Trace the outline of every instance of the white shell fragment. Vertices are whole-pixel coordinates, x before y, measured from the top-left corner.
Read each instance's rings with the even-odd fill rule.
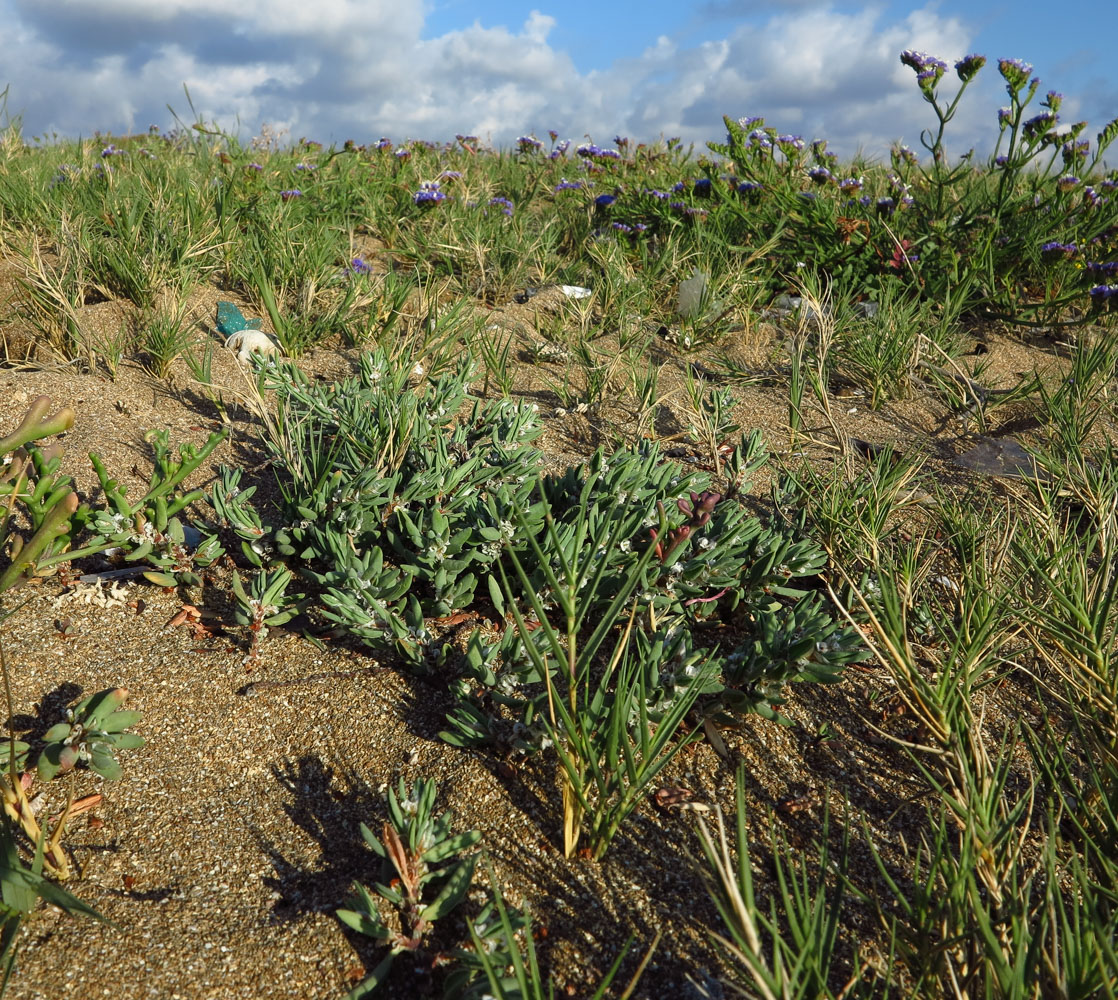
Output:
[[[246,329],[231,334],[226,340],[225,347],[238,350],[238,359],[243,363],[248,363],[251,354],[256,353],[272,357],[283,353],[276,341],[269,335],[260,330]]]

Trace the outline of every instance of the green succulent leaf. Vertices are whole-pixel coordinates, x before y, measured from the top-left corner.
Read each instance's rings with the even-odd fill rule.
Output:
[[[421,919],[428,922],[434,922],[447,914],[462,902],[470,888],[478,857],[474,855],[459,862],[447,879],[435,900],[421,911]]]

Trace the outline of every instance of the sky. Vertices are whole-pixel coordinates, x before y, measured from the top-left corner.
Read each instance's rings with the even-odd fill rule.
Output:
[[[305,137],[325,142],[425,139],[441,142],[463,132],[505,147],[524,134],[548,134],[611,145],[615,135],[641,142],[676,136],[699,149],[725,135],[722,117],[762,116],[781,132],[829,140],[831,150],[884,160],[895,140],[919,149],[920,131],[935,124],[932,109],[921,100],[913,71],[898,60],[907,47],[953,62],[971,53],[985,54],[990,61],[968,90],[946,135],[949,153],[989,152],[997,135],[996,113],[1008,100],[995,63],[1000,56],[1024,59],[1041,81],[1036,103],[1049,88],[1064,94],[1061,124],[1087,119],[1091,138],[1118,112],[1118,71],[1107,59],[1113,11],[1103,0],[1076,0],[1073,18],[1049,0],[944,0],[919,4],[743,0],[612,2],[395,0],[0,0],[6,38],[0,66],[0,91],[7,84],[7,116],[20,116],[25,139],[135,133],[175,126],[170,108],[187,124],[200,119],[251,140],[267,126],[289,140]],[[957,83],[952,72],[941,87],[950,99]]]

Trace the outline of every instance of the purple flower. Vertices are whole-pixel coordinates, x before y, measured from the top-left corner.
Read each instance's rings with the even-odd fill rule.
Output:
[[[617,200],[616,196],[608,194],[601,194],[595,198],[594,204],[597,208],[604,209],[608,208],[614,204]]]
[[[863,179],[851,177],[839,181],[839,188],[841,192],[848,194],[852,194],[861,190],[863,186]]]
[[[651,189],[645,188],[641,193],[645,195],[660,200],[668,200],[671,196],[666,192],[664,192],[657,189]]]
[[[283,190],[279,192],[281,199],[285,202],[302,197],[303,192],[299,189],[293,189]]]
[[[826,167],[818,166],[808,170],[808,177],[816,184],[826,184],[834,181],[834,177]]]
[[[802,151],[805,145],[802,136],[787,134],[785,135],[778,135],[776,140],[778,145],[786,152],[793,151]]]
[[[438,181],[423,181],[413,196],[413,200],[416,205],[434,205],[446,199],[446,194],[440,190],[440,185]]]
[[[411,155],[410,151],[404,147],[400,146],[394,150],[394,156],[401,161],[407,160]]]
[[[1008,107],[1000,107],[997,114],[999,129],[1004,131],[1004,129],[1010,125],[1012,120],[1012,110]]]
[[[593,143],[579,145],[576,149],[576,152],[579,156],[593,160],[596,159],[621,159],[620,154],[617,150],[604,148],[600,147]]]
[[[392,148],[393,144],[390,139],[382,136],[375,145],[376,149],[380,150]]]
[[[632,226],[622,222],[616,221],[618,222],[613,222],[611,228],[622,233],[628,234],[633,232]]]
[[[1047,107],[1054,112],[1058,111],[1062,103],[1063,95],[1055,91],[1048,91],[1045,98],[1041,106]]]
[[[1118,285],[1100,285],[1091,288],[1089,291],[1092,305],[1099,308],[1106,304],[1108,308],[1112,307],[1112,299],[1118,297]]]
[[[896,204],[893,198],[887,197],[882,197],[877,200],[876,205],[877,211],[879,215],[888,216],[893,214],[896,208]]]
[[[1086,140],[1075,142],[1065,142],[1061,149],[1061,154],[1065,166],[1072,166],[1084,162],[1089,154],[1090,150],[1090,142]]]
[[[49,187],[54,187],[60,184],[68,182],[80,174],[81,168],[74,164],[64,163],[59,166],[59,171],[52,179]]]
[[[509,217],[513,216],[515,204],[509,199],[502,197],[492,197],[489,202],[489,206],[500,206],[504,215]]]
[[[101,154],[103,158],[115,156],[127,155],[127,151],[116,147],[114,143],[110,143],[102,149]]]
[[[1051,241],[1043,244],[1040,248],[1041,253],[1046,259],[1051,260],[1066,258],[1074,256],[1077,252],[1077,247],[1075,243],[1062,243],[1058,241]]]
[[[523,153],[533,153],[539,151],[542,147],[543,143],[533,135],[518,137],[516,141],[519,151]]]
[[[568,181],[564,178],[561,178],[561,182],[554,187],[554,192],[557,193],[567,190],[580,190],[584,187],[583,182],[579,181],[572,182]]]
[[[1085,268],[1088,273],[1102,277],[1114,277],[1118,276],[1118,260],[1111,262],[1090,262],[1086,263]]]
[[[1010,94],[1015,94],[1028,82],[1033,70],[1032,65],[1018,59],[1000,59],[998,64],[1000,73],[1007,82],[1007,89]]]
[[[255,162],[251,162],[245,166],[245,170],[251,170],[257,172],[262,172],[264,168],[262,164]]]
[[[693,186],[695,194],[701,197],[707,197],[711,194],[712,188],[712,182],[710,178],[704,178],[695,179]]]
[[[918,158],[911,148],[903,144],[894,148],[893,153],[893,158],[895,165],[899,160],[911,166],[915,166],[918,162]]]
[[[739,184],[736,189],[739,195],[745,196],[754,195],[758,195],[763,189],[763,185],[759,183],[746,181]]]
[[[443,170],[439,176],[440,180],[459,180],[462,176],[462,172],[455,170]]]
[[[751,117],[741,117],[737,119],[737,124],[743,131],[747,131],[757,127],[762,127],[764,124],[764,118],[757,116]]]
[[[948,68],[945,62],[924,52],[915,50],[906,50],[900,55],[901,62],[916,71],[921,91],[930,92],[942,77]]]
[[[571,143],[571,139],[565,139],[555,145],[555,148],[550,152],[549,157],[551,159],[557,159],[564,155],[568,149]]]
[[[1073,190],[1080,182],[1078,177],[1069,174],[1061,177],[1056,180],[1056,185],[1059,191],[1066,192]]]
[[[305,162],[300,162],[295,164],[293,169],[297,171],[313,171],[318,169],[317,165]]]
[[[354,257],[350,262],[348,269],[353,275],[367,275],[371,273],[372,269],[371,265],[365,261],[360,257]]]
[[[995,166],[1001,167],[1005,167],[1009,161],[1007,156],[1003,154],[996,157],[994,161]]]
[[[955,70],[960,80],[965,84],[970,81],[986,63],[986,57],[981,55],[972,54],[967,56],[955,63]]]
[[[1023,135],[1028,139],[1035,139],[1045,135],[1054,127],[1058,120],[1058,116],[1053,111],[1046,111],[1024,122],[1022,129]]]
[[[1087,203],[1092,207],[1098,207],[1109,202],[1110,199],[1104,197],[1097,193],[1093,186],[1084,186],[1084,196]]]

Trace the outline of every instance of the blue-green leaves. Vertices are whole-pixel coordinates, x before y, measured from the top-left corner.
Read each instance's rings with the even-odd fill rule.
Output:
[[[361,836],[373,851],[383,859],[382,883],[377,883],[375,895],[357,882],[348,906],[337,911],[338,919],[354,930],[389,945],[390,951],[369,977],[349,995],[350,1000],[367,995],[386,978],[394,958],[401,953],[421,949],[433,923],[447,915],[464,900],[472,882],[478,855],[458,856],[481,840],[478,830],[452,835],[453,815],[448,811],[436,817],[434,813],[437,785],[421,779],[409,788],[401,778],[397,789],[388,789],[389,820],[383,824],[380,838],[365,824],[361,824]],[[399,911],[399,930],[391,928],[382,918],[377,897]]]
[[[121,710],[128,693],[123,687],[106,690],[84,699],[66,713],[66,720],[51,727],[43,736],[44,745],[37,758],[37,769],[40,780],[47,781],[83,762],[92,770],[108,781],[121,778],[121,768],[114,755],[118,749],[134,749],[144,745],[144,737],[124,731],[140,721],[141,712]]]

